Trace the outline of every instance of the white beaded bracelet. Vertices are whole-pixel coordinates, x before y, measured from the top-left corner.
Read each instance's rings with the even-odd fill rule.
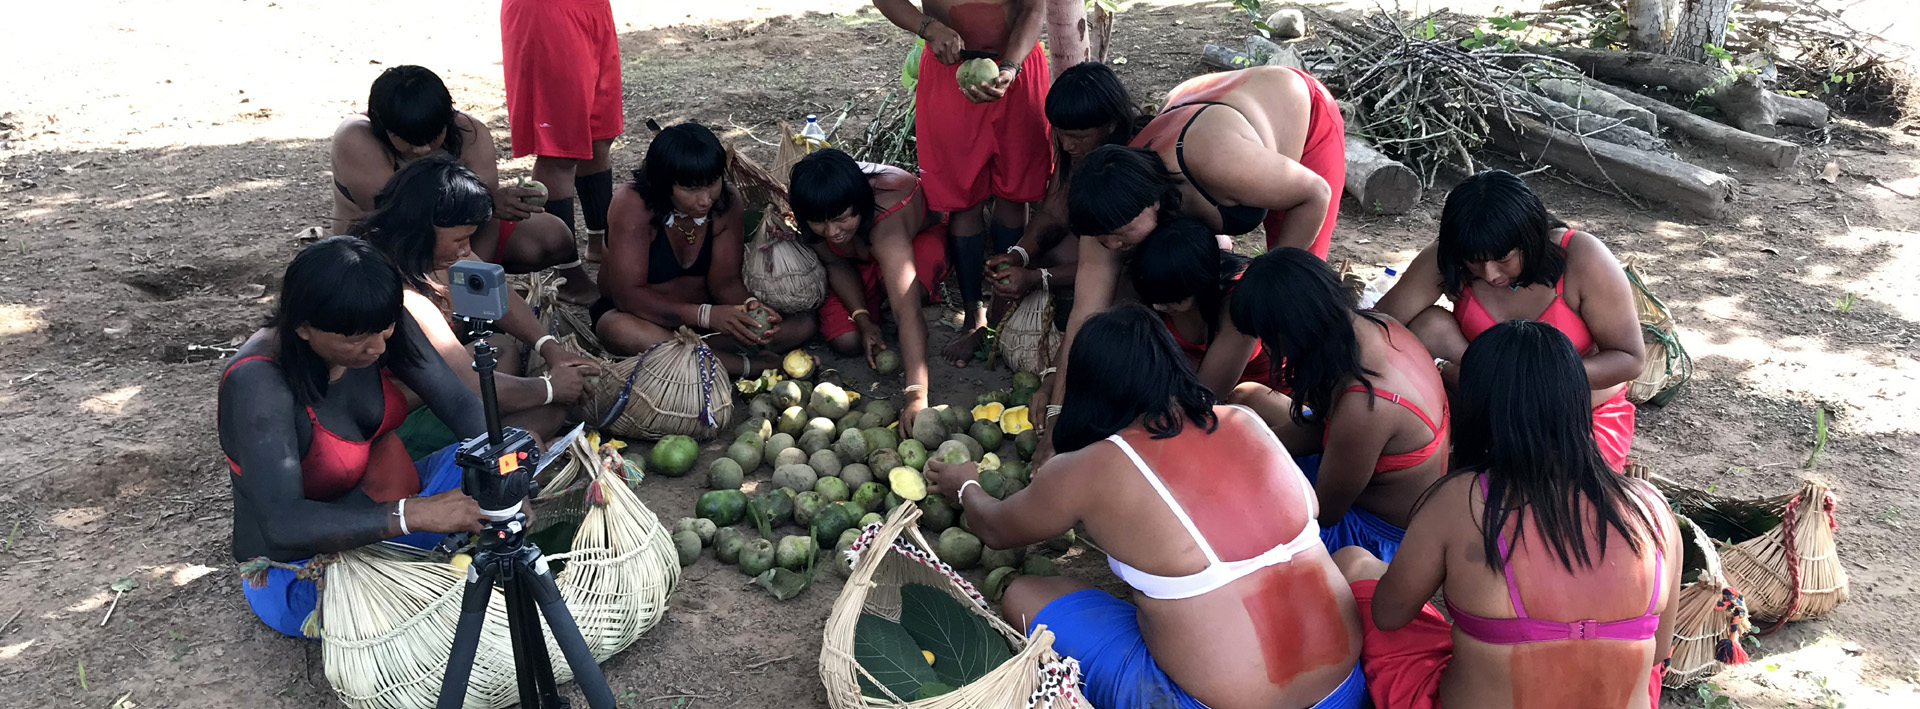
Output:
[[[546,390],[545,401],[544,399],[542,406],[553,403],[554,391],[551,381],[551,373],[542,374],[540,378],[545,386]]]
[[[975,480],[966,480],[960,487],[958,493],[956,496],[956,500],[964,501],[964,497],[965,491],[969,485],[980,487],[984,493],[984,488]]]
[[[701,304],[698,309],[697,322],[698,326],[704,329],[710,329],[710,322],[711,304]]]
[[[557,342],[557,338],[551,334],[540,337],[534,344],[533,351],[537,353],[541,350],[546,342],[551,341]]]
[[[1014,245],[1008,249],[1007,253],[1011,253],[1018,252],[1022,260],[1020,265],[1024,268],[1030,263],[1030,256],[1024,247],[1018,245]]]
[[[403,498],[398,501],[395,516],[399,518],[399,522],[403,536],[412,534],[406,520],[404,511],[407,498]]]

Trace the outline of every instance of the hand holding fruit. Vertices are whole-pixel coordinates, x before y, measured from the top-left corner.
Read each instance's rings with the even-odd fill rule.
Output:
[[[974,103],[989,103],[1002,99],[1015,78],[1015,72],[1010,69],[1002,69],[996,77],[990,81],[983,84],[965,87],[963,91],[969,100]]]
[[[547,200],[548,194],[547,188],[539,182],[523,179],[515,184],[501,186],[493,193],[495,218],[505,221],[521,221],[536,213],[544,212],[543,206]]]
[[[869,366],[877,370],[879,369],[877,361],[879,354],[887,349],[881,327],[870,319],[856,320],[862,339],[862,348],[866,355]]]
[[[1029,294],[1041,285],[1041,279],[1037,270],[1014,266],[996,271],[990,270],[997,267],[990,263],[988,281],[996,296],[1017,299]]]
[[[598,365],[589,361],[566,364],[556,364],[548,373],[553,392],[553,403],[574,404],[587,396],[589,389],[588,377],[599,375],[602,371]]]
[[[964,42],[957,32],[943,23],[936,20],[929,23],[922,32],[927,47],[941,64],[952,65],[960,62],[960,54],[965,48]]]
[[[914,421],[926,408],[927,397],[923,391],[916,391],[905,394],[898,422],[899,426],[898,430],[902,432],[911,432]]]
[[[708,327],[732,337],[742,343],[753,345],[761,345],[767,342],[777,327],[771,326],[763,328],[762,321],[753,314],[758,311],[769,317],[768,322],[776,322],[770,318],[775,317],[770,310],[749,311],[749,305],[716,305],[710,309]]]
[[[584,367],[592,371],[585,372],[586,376],[597,376],[602,373],[600,365],[596,360],[573,352],[560,345],[557,341],[549,340],[539,353],[545,359],[551,370],[569,366]]]
[[[446,534],[465,532],[479,532],[485,516],[477,502],[456,488],[427,498],[417,497],[408,499],[404,511],[406,528],[412,532],[428,532]]]
[[[979,481],[978,463],[972,462],[951,464],[929,459],[925,476],[929,484],[929,492],[943,496],[956,505],[960,504],[961,490],[967,481]]]

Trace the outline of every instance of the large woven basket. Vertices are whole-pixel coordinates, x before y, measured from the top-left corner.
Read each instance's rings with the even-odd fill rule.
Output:
[[[1645,362],[1642,373],[1629,385],[1628,398],[1633,403],[1650,403],[1657,406],[1664,406],[1677,396],[1693,373],[1693,362],[1678,338],[1678,328],[1670,310],[1645,284],[1639,272],[1639,266],[1635,259],[1629,258],[1623,267],[1631,285],[1645,345]]]
[[[683,326],[670,338],[634,356],[609,364],[606,373],[594,383],[580,416],[598,431],[620,436],[655,440],[668,435],[685,435],[706,441],[730,423],[733,409],[730,378],[713,352],[693,330]]]
[[[326,675],[344,703],[354,708],[421,709],[435,706],[461,608],[465,574],[433,553],[389,543],[343,553],[325,569],[321,609],[322,656]],[[582,439],[574,444],[572,461],[553,466],[535,502],[538,529],[576,517],[580,524],[568,551],[544,556],[551,563],[565,563],[556,576],[556,583],[595,659],[599,662],[624,649],[661,619],[681,572],[668,531],[630,489],[618,452],[607,446],[596,452]],[[468,690],[466,707],[495,709],[517,703],[517,686],[502,593],[496,589],[490,600]],[[571,669],[562,661],[552,666],[559,682],[571,680]],[[550,634],[545,633],[550,657],[562,657]]]
[[[1676,520],[1690,545],[1685,548],[1683,568],[1688,571],[1699,569],[1695,579],[1680,588],[1673,628],[1670,661],[1662,680],[1663,686],[1673,689],[1689,686],[1717,673],[1730,664],[1741,664],[1747,659],[1739,644],[1741,636],[1751,631],[1742,594],[1727,581],[1714,543],[1701,527],[1683,515],[1675,514]]]
[[[769,204],[764,209],[752,239],[746,245],[741,274],[744,285],[763,302],[783,314],[796,314],[812,312],[824,302],[827,286],[825,267],[813,250],[801,242],[798,232],[786,220],[783,209],[777,204]]]
[[[1729,581],[1746,592],[1749,609],[1756,620],[1775,622],[1774,629],[1783,622],[1813,619],[1827,614],[1849,596],[1847,573],[1837,555],[1835,499],[1829,488],[1817,481],[1809,481],[1798,493],[1764,502],[1781,516],[1781,525],[1722,550],[1722,557]]]
[[[873,707],[911,707],[915,709],[990,709],[1090,707],[1081,692],[1078,662],[1052,651],[1053,634],[1044,626],[1036,627],[1031,637],[1023,636],[994,613],[974,587],[939,559],[916,525],[921,510],[909,502],[892,510],[884,521],[867,526],[851,549],[857,556],[849,578],[827,621],[819,665],[829,705],[835,709],[865,709]],[[860,684],[862,678],[879,685],[854,657],[855,624],[864,612],[898,621],[901,611],[901,586],[912,583],[941,589],[988,622],[1016,648],[1013,657],[975,681],[940,696],[911,702],[899,697],[883,699],[863,695]]]
[[[1024,297],[1004,317],[996,332],[996,344],[1000,353],[1012,370],[1039,374],[1051,367],[1061,343],[1062,333],[1054,327],[1053,297],[1050,291],[1040,288]]]

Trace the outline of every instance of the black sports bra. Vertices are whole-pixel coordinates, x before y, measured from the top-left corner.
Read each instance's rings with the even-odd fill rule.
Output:
[[[714,219],[710,216],[706,222],[706,234],[705,239],[693,264],[682,267],[672,247],[667,230],[663,228],[657,231],[650,247],[647,281],[649,285],[661,284],[686,275],[706,275],[710,268],[712,260]]]
[[[1262,224],[1268,215],[1269,210],[1250,206],[1221,206],[1198,181],[1189,177],[1189,181],[1200,196],[1219,211],[1221,221],[1222,233],[1231,236],[1244,235]],[[1176,161],[1183,175],[1191,174],[1184,159],[1184,137],[1197,118],[1209,107],[1217,105],[1232,107],[1225,103],[1209,101],[1199,101],[1172,107],[1168,111],[1189,106],[1200,106],[1183,126],[1176,142]]]

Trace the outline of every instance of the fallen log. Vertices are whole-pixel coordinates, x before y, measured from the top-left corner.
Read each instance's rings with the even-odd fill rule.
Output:
[[[1654,136],[1659,136],[1658,121],[1654,113],[1617,96],[1594,87],[1583,81],[1568,79],[1543,79],[1534,84],[1545,95],[1575,108],[1591,112],[1601,116],[1617,119]]]
[[[1696,142],[1718,148],[1731,157],[1749,163],[1776,168],[1786,168],[1795,164],[1802,147],[1792,142],[1753,134],[1697,115],[1654,98],[1640,94],[1629,89],[1608,85],[1595,80],[1588,80],[1591,86],[1654,113],[1667,128],[1685,135]]]
[[[1530,103],[1532,108],[1544,115],[1550,125],[1582,135],[1640,150],[1662,153],[1670,152],[1664,141],[1654,135],[1628,124],[1620,119],[1602,116],[1566,104],[1548,97],[1535,94],[1525,94],[1524,99]]]
[[[1346,163],[1344,192],[1352,197],[1368,212],[1374,214],[1400,214],[1408,211],[1422,199],[1423,192],[1419,176],[1409,168],[1385,155],[1364,139],[1354,135],[1346,135],[1345,140]]]
[[[1747,132],[1769,137],[1776,136],[1778,124],[1822,128],[1828,121],[1828,107],[1819,101],[1784,96],[1765,90],[1756,74],[1732,72],[1719,67],[1659,54],[1571,47],[1539,48],[1535,51],[1568,61],[1590,76],[1636,85],[1663,86],[1683,94],[1697,94],[1727,117],[1729,123]]]
[[[1612,185],[1619,189],[1708,218],[1721,218],[1735,195],[1737,184],[1732,178],[1676,159],[1602,141],[1584,140],[1576,134],[1548,126],[1528,118],[1517,117],[1512,124],[1490,119],[1490,137],[1496,145],[1519,155],[1528,162],[1542,162],[1592,182]]]

